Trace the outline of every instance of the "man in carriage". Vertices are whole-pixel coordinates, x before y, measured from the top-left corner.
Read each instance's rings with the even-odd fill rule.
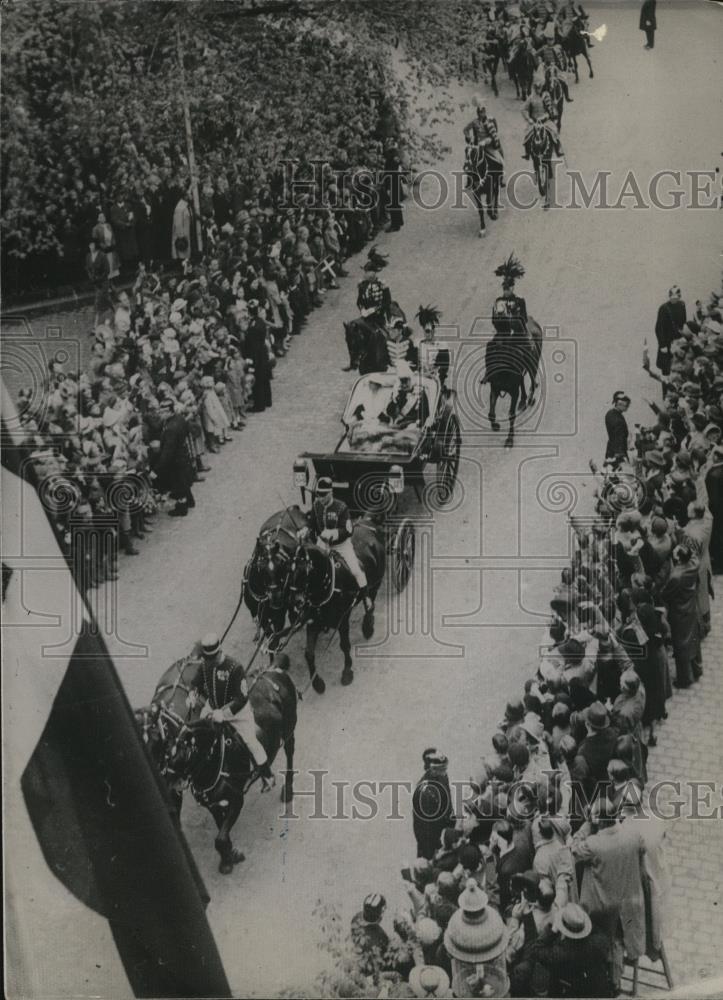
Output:
[[[344,561],[359,587],[359,593],[366,612],[370,612],[374,607],[367,591],[367,580],[365,572],[360,564],[352,543],[353,524],[348,507],[343,501],[334,497],[332,479],[323,476],[317,483],[313,503],[307,514],[307,525],[297,533],[300,540],[310,537],[321,547],[329,550],[333,549]]]
[[[399,429],[404,429],[414,426],[424,426],[430,417],[430,406],[426,391],[413,377],[413,373],[409,365],[404,362],[400,362],[397,367],[397,380],[390,400],[383,412],[379,416],[379,420],[384,424],[388,424]]]

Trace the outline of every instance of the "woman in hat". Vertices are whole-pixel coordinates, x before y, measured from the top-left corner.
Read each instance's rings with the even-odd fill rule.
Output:
[[[208,447],[211,452],[217,453],[220,449],[220,445],[232,438],[227,432],[230,424],[216,392],[213,376],[206,375],[201,378],[201,388],[202,392],[200,409],[201,417]]]

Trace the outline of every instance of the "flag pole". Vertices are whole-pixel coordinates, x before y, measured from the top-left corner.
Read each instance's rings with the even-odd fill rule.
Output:
[[[187,92],[183,50],[180,26],[177,22],[176,26],[178,59],[180,74],[180,89],[184,115],[184,119],[192,198],[195,221],[197,244],[200,254],[203,250],[203,237],[200,208],[200,201],[198,187],[198,180],[189,104]]]

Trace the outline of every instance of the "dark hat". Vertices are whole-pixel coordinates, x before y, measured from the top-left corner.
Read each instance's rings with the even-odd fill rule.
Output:
[[[465,844],[460,849],[458,853],[458,859],[463,868],[469,871],[476,871],[480,864],[482,857],[480,850],[475,844]]]
[[[629,402],[631,401],[629,396],[622,390],[619,390],[614,393],[613,399],[613,403],[623,400]]]
[[[378,923],[381,919],[386,907],[386,899],[382,894],[376,893],[371,893],[364,900],[362,910],[363,919],[369,923]]]
[[[610,722],[608,713],[604,705],[600,702],[596,701],[589,706],[583,714],[586,722],[593,730],[600,731],[606,729]]]
[[[315,491],[316,496],[324,496],[333,492],[333,481],[328,477],[320,477],[316,484]]]
[[[437,766],[441,767],[448,765],[448,757],[444,754],[438,751],[436,751],[427,757],[427,762],[429,766]]]

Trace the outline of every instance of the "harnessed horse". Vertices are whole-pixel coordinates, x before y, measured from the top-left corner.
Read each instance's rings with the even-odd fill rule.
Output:
[[[480,227],[480,236],[485,236],[486,228],[484,209],[486,203],[490,219],[496,220],[498,216],[499,204],[499,195],[503,170],[502,162],[491,155],[489,149],[492,139],[485,139],[468,148],[465,164],[465,171],[470,179],[470,187],[472,196],[479,215]]]
[[[228,723],[217,724],[208,719],[198,719],[198,709],[186,706],[191,684],[199,665],[200,643],[190,655],[176,662],[161,676],[150,707],[136,713],[144,740],[169,788],[180,813],[182,790],[188,786],[197,802],[210,811],[217,825],[215,845],[220,857],[219,872],[229,874],[235,864],[244,860],[244,854],[232,845],[230,834],[243,807],[246,793],[258,776],[251,754]],[[282,746],[285,752],[286,772],[281,797],[286,804],[293,798],[293,763],[295,747],[294,731],[297,719],[297,691],[287,672],[280,668],[272,668],[260,674],[249,686],[249,696],[261,742],[271,763]]]
[[[485,356],[485,374],[481,384],[490,384],[490,400],[489,417],[492,430],[497,431],[501,428],[496,419],[496,404],[500,395],[506,394],[510,396],[509,428],[504,447],[512,447],[514,442],[514,430],[518,404],[520,411],[534,404],[537,385],[537,376],[542,348],[543,331],[540,325],[529,316],[525,328],[514,332],[497,332],[487,346]],[[525,385],[525,376],[530,378],[531,383],[529,397]]]
[[[316,668],[316,648],[321,631],[337,630],[344,659],[341,683],[347,685],[353,681],[349,617],[359,598],[358,586],[348,567],[335,554],[309,542],[299,542],[297,532],[306,525],[306,517],[297,505],[275,514],[263,524],[259,537],[264,566],[259,567],[256,553],[246,568],[245,601],[260,627],[269,638],[269,647],[273,649],[293,630],[306,626],[305,657],[314,690],[321,695],[327,686]],[[373,603],[384,575],[386,559],[384,543],[373,520],[364,518],[354,522],[352,543],[368,582],[367,593]],[[374,608],[363,615],[362,633],[368,640],[374,633]]]

